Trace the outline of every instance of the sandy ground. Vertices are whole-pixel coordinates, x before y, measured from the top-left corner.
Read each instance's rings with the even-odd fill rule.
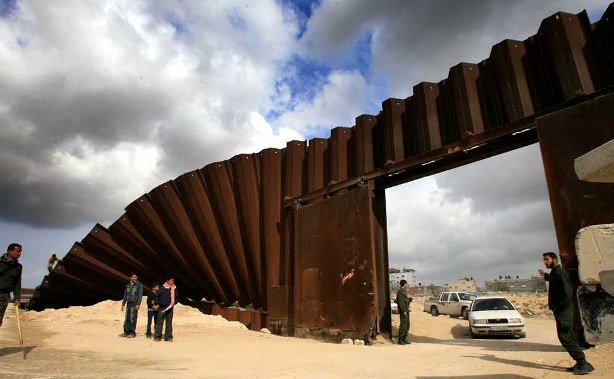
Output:
[[[68,309],[37,312],[22,312],[21,320],[25,341],[23,347],[18,344],[14,312],[8,308],[4,324],[0,329],[0,378],[288,378],[560,378],[572,376],[563,370],[574,363],[558,343],[553,319],[544,312],[526,318],[527,339],[504,338],[473,340],[469,338],[467,321],[446,316],[433,317],[422,311],[422,304],[416,300],[412,305],[410,337],[412,345],[400,346],[384,340],[370,346],[344,345],[271,335],[248,330],[238,322],[228,322],[220,317],[204,315],[193,309],[178,305],[174,320],[174,342],[155,342],[144,337],[146,318],[145,311],[141,309],[136,339],[121,338],[123,316],[118,302],[106,301],[90,307],[72,307]],[[596,368],[591,377],[614,378],[614,344],[606,344],[586,351],[587,356]],[[517,299],[516,303],[531,303],[526,299]],[[534,309],[543,299],[532,302]],[[392,322],[399,323],[396,314]]]

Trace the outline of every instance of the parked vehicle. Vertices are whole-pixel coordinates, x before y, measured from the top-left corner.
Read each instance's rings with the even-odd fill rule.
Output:
[[[517,336],[524,339],[526,335],[524,320],[522,316],[507,298],[499,296],[493,297],[478,297],[474,299],[469,313],[470,335],[473,338],[490,335],[504,335]]]
[[[443,292],[438,297],[429,299],[424,302],[424,311],[429,313],[433,316],[444,315],[449,315],[455,317],[462,317],[466,319],[468,318],[468,311],[475,296],[474,294],[463,292]]]
[[[390,302],[391,306],[391,312],[394,314],[398,314],[399,312],[398,308],[398,304],[397,304],[395,299],[391,298]]]

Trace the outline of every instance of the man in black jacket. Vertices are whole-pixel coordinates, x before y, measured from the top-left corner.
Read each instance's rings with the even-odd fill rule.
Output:
[[[558,263],[558,259],[555,253],[551,252],[547,252],[543,254],[543,260],[546,268],[551,269],[550,274],[541,269],[538,270],[539,274],[549,283],[548,296],[548,306],[553,312],[556,322],[557,334],[560,342],[570,355],[577,362],[574,366],[567,369],[577,375],[584,375],[594,370],[594,367],[585,359],[585,355],[576,338],[572,331],[573,317],[572,294],[572,287],[568,277],[565,271]]]
[[[18,261],[19,258],[22,252],[22,245],[15,243],[11,243],[7,249],[7,253],[0,257],[0,326],[1,326],[5,311],[10,301],[10,293],[13,292],[13,299],[15,306],[19,306],[21,291],[21,286],[22,266]]]

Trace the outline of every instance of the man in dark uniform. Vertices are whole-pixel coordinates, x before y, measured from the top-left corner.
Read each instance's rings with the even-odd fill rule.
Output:
[[[411,343],[408,339],[408,334],[410,325],[409,318],[410,307],[410,303],[413,299],[407,295],[406,291],[408,286],[407,281],[404,279],[400,281],[400,287],[397,293],[396,301],[398,305],[398,309],[400,317],[400,323],[398,337],[398,344],[401,345],[409,344]]]
[[[577,362],[574,366],[567,369],[577,375],[584,375],[594,370],[594,367],[585,359],[585,355],[576,338],[572,331],[573,316],[572,295],[572,287],[568,277],[565,271],[558,262],[556,254],[552,252],[547,252],[543,254],[543,260],[546,268],[551,269],[550,274],[541,269],[538,270],[539,274],[549,283],[548,298],[548,306],[553,312],[556,322],[557,334],[560,342],[570,355]]]
[[[2,325],[3,317],[9,302],[10,302],[10,293],[13,292],[13,300],[16,307],[19,306],[21,293],[21,286],[22,266],[18,261],[19,258],[22,252],[22,245],[15,243],[11,243],[7,249],[7,253],[0,257],[0,326]]]

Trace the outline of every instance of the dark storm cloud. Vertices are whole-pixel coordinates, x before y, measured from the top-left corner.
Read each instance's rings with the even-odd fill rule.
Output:
[[[278,4],[273,1],[263,2],[256,10],[230,4],[223,6],[181,1],[170,5],[141,5],[134,3],[41,3],[25,1],[11,13],[11,18],[0,19],[0,42],[3,46],[0,76],[0,189],[0,220],[38,227],[72,227],[88,222],[113,222],[129,202],[160,183],[213,161],[227,159],[238,152],[254,152],[252,114],[268,103],[269,90],[274,84],[277,64],[290,50],[294,25],[283,18]],[[260,129],[258,148],[269,147],[267,129]],[[242,20],[242,28],[236,28],[237,17]]]
[[[102,220],[107,221],[119,216],[116,209],[106,208],[100,205],[108,201],[97,194],[99,189],[76,180],[67,180],[56,183],[47,181],[33,184],[20,184],[12,180],[0,182],[0,196],[3,200],[0,204],[0,215],[2,220],[26,225],[39,226],[48,226],[56,228],[70,227],[90,221],[93,214],[97,215]],[[20,168],[16,165],[8,165],[2,169],[11,172]]]
[[[151,138],[155,130],[155,122],[168,116],[169,100],[159,88],[140,87],[135,83],[125,83],[121,86],[106,85],[102,88],[95,89],[85,88],[66,88],[66,78],[50,78],[20,90],[7,89],[11,92],[23,93],[15,99],[8,111],[8,115],[13,119],[35,128],[30,142],[33,148],[37,148],[41,145],[54,146],[47,144],[49,140],[59,143],[78,135],[91,142],[102,147],[121,141],[138,141]]]

